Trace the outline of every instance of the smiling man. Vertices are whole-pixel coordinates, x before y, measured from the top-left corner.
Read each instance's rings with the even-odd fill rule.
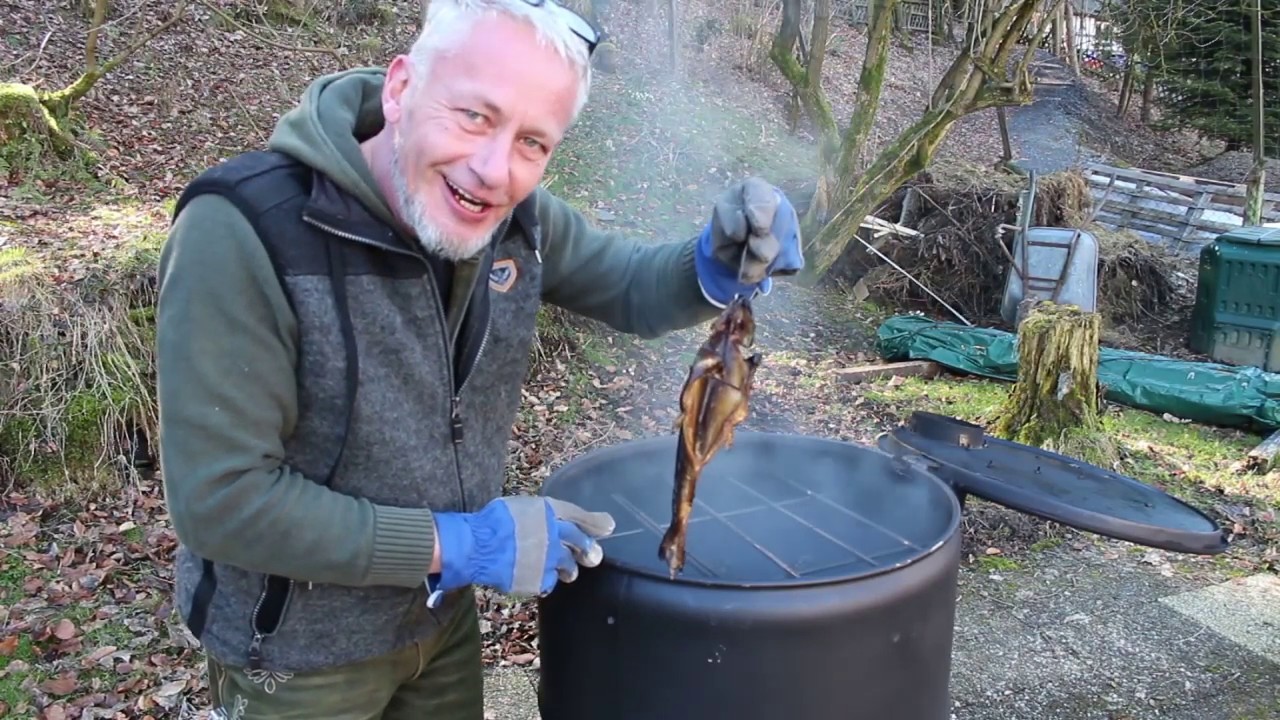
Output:
[[[551,2],[432,0],[425,28],[411,50],[384,69],[359,69],[319,78],[277,125],[266,150],[243,153],[199,175],[182,194],[161,260],[157,351],[162,467],[169,510],[181,545],[176,558],[176,606],[206,651],[214,718],[413,718],[481,720],[483,714],[480,640],[473,588],[479,585],[518,595],[540,595],[602,560],[599,540],[614,529],[609,515],[533,496],[502,497],[505,458],[541,302],[548,302],[647,338],[710,319],[736,294],[768,292],[772,277],[802,268],[795,212],[780,191],[754,177],[726,189],[697,237],[649,243],[598,230],[538,183],[587,98],[595,32],[582,18]]]

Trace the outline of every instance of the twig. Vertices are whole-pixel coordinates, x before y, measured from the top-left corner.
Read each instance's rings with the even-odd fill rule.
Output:
[[[922,289],[950,311],[954,315],[958,318],[967,326],[971,327],[974,325],[944,300],[878,249],[865,241],[857,233],[853,233],[853,237],[867,247],[869,251],[875,254]]]
[[[44,49],[53,32],[51,29],[44,36],[36,52],[36,58],[23,74],[33,71],[38,64],[43,54]],[[30,53],[26,53],[15,60],[0,66],[0,70],[12,67],[23,61]]]
[[[108,61],[99,68],[91,68],[89,72],[96,72],[98,77],[107,75],[145,45],[173,26],[184,17],[186,9],[189,4],[188,0],[183,0],[174,11],[171,17],[154,30],[144,35]]]
[[[262,134],[262,129],[258,123],[254,121],[252,112],[251,114],[248,109],[235,92],[233,88],[229,87],[228,89],[233,99],[242,111],[244,111],[244,116],[253,127],[255,133]]]
[[[295,52],[326,54],[337,60],[340,56],[336,49],[322,46],[292,46],[274,41],[261,35],[213,4],[208,0],[195,0],[227,22],[233,25],[251,37],[277,49]]]

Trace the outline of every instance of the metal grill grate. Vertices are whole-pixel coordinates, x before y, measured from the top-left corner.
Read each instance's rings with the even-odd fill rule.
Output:
[[[956,498],[940,481],[909,469],[875,450],[833,440],[742,432],[732,448],[720,452],[704,470],[689,523],[684,572],[676,579],[737,585],[804,583],[881,572],[925,555],[948,538],[958,519]],[[572,463],[548,480],[548,494],[614,514],[618,530],[603,543],[607,562],[639,572],[667,577],[667,568],[658,555],[658,546],[671,515],[671,479],[663,470],[673,467],[674,439],[658,438],[606,450],[579,470]]]

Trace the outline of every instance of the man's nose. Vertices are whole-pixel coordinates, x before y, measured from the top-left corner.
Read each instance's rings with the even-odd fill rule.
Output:
[[[471,157],[469,164],[472,170],[487,188],[500,188],[504,187],[509,177],[510,167],[511,138],[502,133],[495,133],[487,138],[484,142]]]

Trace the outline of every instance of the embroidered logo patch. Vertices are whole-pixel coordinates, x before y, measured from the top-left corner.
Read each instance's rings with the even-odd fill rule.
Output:
[[[489,284],[491,289],[500,293],[505,293],[513,286],[519,274],[514,259],[506,258],[495,261],[489,274]]]

